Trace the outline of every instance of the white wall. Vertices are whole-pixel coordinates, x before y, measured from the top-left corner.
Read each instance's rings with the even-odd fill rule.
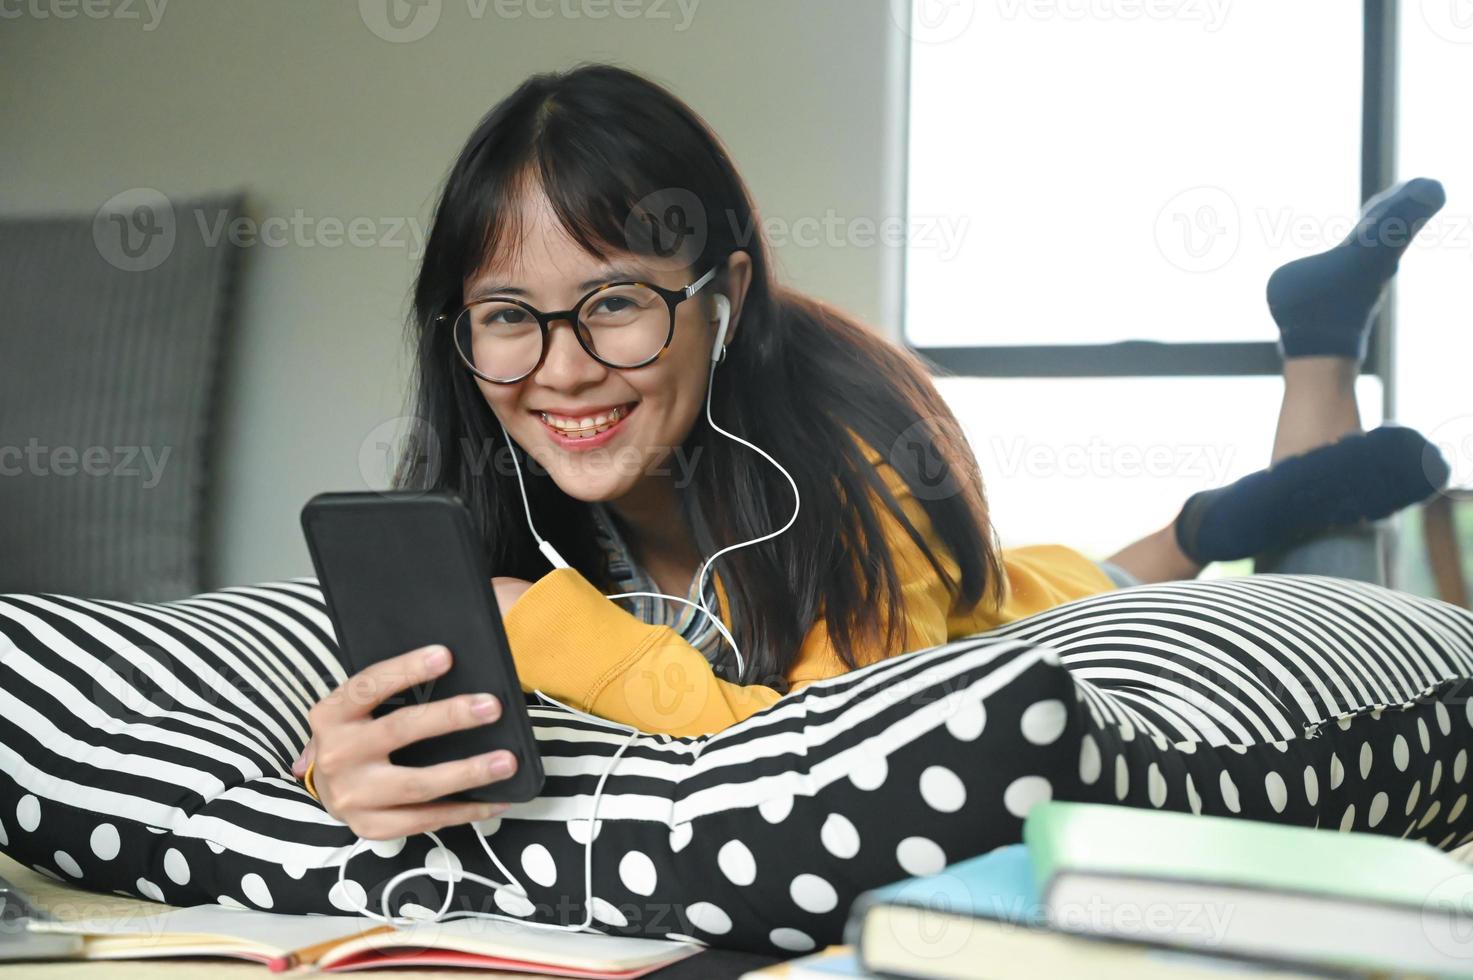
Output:
[[[359,465],[365,439],[404,411],[408,361],[402,327],[416,257],[410,234],[391,235],[396,224],[426,223],[436,187],[475,120],[530,73],[604,59],[650,74],[690,103],[725,141],[751,187],[763,218],[786,229],[776,252],[779,273],[789,282],[893,332],[898,306],[898,250],[859,241],[864,221],[894,220],[900,209],[900,35],[889,0],[429,0],[410,29],[434,25],[416,41],[384,40],[384,4],[411,11],[405,0],[163,0],[59,0],[0,0],[0,213],[91,212],[119,192],[147,186],[175,198],[239,187],[249,189],[256,218],[297,219],[307,243],[252,247],[226,377],[215,507],[219,524],[210,587],[312,572],[297,522],[301,504],[318,490],[384,487],[383,465]],[[372,247],[320,244],[324,220],[348,221],[366,217],[386,240]],[[817,242],[797,241],[803,219],[819,223]],[[841,235],[826,241],[825,221]]]

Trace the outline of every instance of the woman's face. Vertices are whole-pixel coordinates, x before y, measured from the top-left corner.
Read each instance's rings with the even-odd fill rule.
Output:
[[[579,343],[571,325],[564,319],[551,324],[546,358],[534,373],[517,384],[495,384],[475,378],[482,394],[514,442],[539,462],[567,495],[586,502],[619,500],[646,479],[668,479],[693,462],[669,457],[682,444],[704,406],[710,354],[718,324],[708,319],[719,278],[676,307],[676,325],[670,346],[656,362],[634,369],[611,369],[593,359]],[[525,216],[521,246],[510,250],[509,265],[485,268],[466,284],[466,302],[496,294],[514,296],[542,311],[569,309],[594,287],[613,280],[637,279],[678,290],[707,271],[673,268],[632,253],[615,253],[607,264],[586,252],[563,231],[545,196],[538,191]],[[741,300],[732,296],[733,310],[727,341],[733,336]],[[736,252],[731,266],[746,265],[747,256]]]

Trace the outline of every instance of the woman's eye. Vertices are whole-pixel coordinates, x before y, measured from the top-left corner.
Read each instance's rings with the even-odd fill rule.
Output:
[[[525,311],[514,309],[507,309],[493,312],[484,319],[485,326],[510,325],[516,325],[525,322],[526,315]]]

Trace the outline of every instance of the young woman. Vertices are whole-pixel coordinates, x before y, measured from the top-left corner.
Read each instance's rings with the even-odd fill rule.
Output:
[[[1174,522],[1099,564],[1063,545],[999,548],[974,457],[921,361],[835,309],[776,284],[750,196],[720,142],[690,109],[665,90],[624,69],[597,65],[532,77],[482,119],[454,164],[440,198],[414,297],[419,433],[397,485],[452,490],[467,502],[479,527],[523,687],[643,730],[689,736],[722,730],[816,679],[984,630],[1116,586],[1194,577],[1208,561],[1272,554],[1280,569],[1375,577],[1365,523],[1432,494],[1447,476],[1423,439],[1405,428],[1362,433],[1353,392],[1370,315],[1408,237],[1442,203],[1436,182],[1413,182],[1371,204],[1356,235],[1339,248],[1281,269],[1269,287],[1285,360],[1285,393],[1271,469],[1190,499]],[[514,761],[504,752],[416,771],[391,765],[387,754],[403,743],[496,719],[500,708],[491,697],[442,700],[373,720],[370,709],[393,693],[441,673],[458,652],[428,647],[365,671],[312,710],[313,741],[296,768],[331,812],[365,837],[395,837],[495,815],[503,806],[429,801],[510,774]],[[625,592],[665,593],[686,601],[605,598]],[[550,568],[539,534],[570,567]],[[1405,225],[1394,243],[1380,231],[1392,219]],[[703,560],[733,547],[702,577]]]

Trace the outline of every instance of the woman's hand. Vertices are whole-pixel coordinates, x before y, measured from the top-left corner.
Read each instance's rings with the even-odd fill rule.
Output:
[[[504,618],[508,611],[521,595],[531,588],[532,583],[518,578],[503,576],[496,576],[491,580],[501,614]]]
[[[392,695],[443,674],[451,664],[451,652],[435,644],[386,660],[360,671],[312,708],[308,716],[313,736],[303,758],[315,757],[314,786],[325,808],[362,838],[388,840],[492,817],[506,810],[507,804],[438,801],[439,797],[508,778],[516,771],[515,755],[503,750],[423,767],[394,765],[388,758],[391,751],[422,739],[486,724],[500,718],[501,705],[491,694],[461,696],[406,705],[376,719],[370,712]]]
[[[531,583],[514,577],[498,576],[491,580],[501,614],[505,616],[506,612],[527,589],[531,588]],[[304,777],[308,767],[314,760],[316,753],[315,737],[309,739],[303,751],[292,764],[291,771],[292,775],[299,780]],[[321,777],[314,771],[314,785]]]

